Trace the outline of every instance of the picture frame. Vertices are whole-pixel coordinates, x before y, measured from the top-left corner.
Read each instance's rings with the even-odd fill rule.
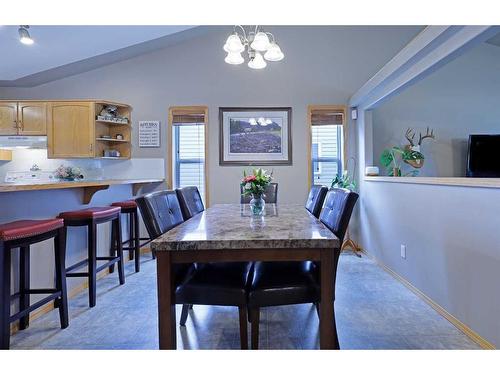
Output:
[[[292,165],[292,135],[291,131],[292,107],[219,107],[219,165],[257,166],[278,165]]]

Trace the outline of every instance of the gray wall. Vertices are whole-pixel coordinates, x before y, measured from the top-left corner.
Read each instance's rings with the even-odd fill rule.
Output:
[[[379,165],[380,156],[384,148],[399,144],[408,144],[403,134],[408,127],[417,129],[416,139],[419,131],[424,133],[427,125],[435,130],[436,141],[424,140],[422,150],[427,159],[421,171],[420,176],[465,176],[468,134],[477,133],[500,133],[500,47],[494,45],[483,43],[466,54],[453,61],[373,111],[374,162]]]
[[[497,294],[500,283],[500,234],[498,229],[500,208],[500,191],[496,189],[411,184],[362,180],[359,207],[359,237],[363,248],[404,278],[462,322],[498,348],[500,344],[500,299]],[[456,59],[376,109],[361,114],[357,126],[361,165],[377,162],[383,147],[404,141],[403,135],[407,126],[423,128],[428,125],[435,129],[438,141],[425,143],[424,152],[427,158],[424,170],[426,175],[453,176],[463,175],[465,150],[462,144],[472,132],[500,132],[499,120],[500,74],[500,47],[483,44]],[[401,244],[408,246],[406,260],[400,257]],[[421,333],[432,339],[433,331]]]
[[[285,54],[285,59],[278,63],[271,63],[264,71],[254,71],[244,66],[231,66],[224,63],[224,52],[221,47],[232,27],[215,27],[210,33],[158,51],[81,74],[32,88],[0,88],[0,98],[102,98],[123,101],[132,105],[134,122],[141,120],[161,120],[163,130],[167,121],[168,107],[176,105],[209,105],[209,148],[208,157],[209,191],[211,203],[235,202],[239,200],[238,182],[242,172],[242,167],[220,167],[218,157],[218,106],[291,106],[293,110],[293,166],[274,167],[275,179],[280,185],[280,202],[303,202],[307,195],[307,140],[306,109],[308,104],[346,104],[350,95],[402,48],[422,28],[411,26],[375,26],[370,27],[268,27],[275,35]],[[133,157],[167,157],[164,132],[161,149],[138,149],[137,138],[134,133]],[[352,136],[351,153],[355,152],[354,141]]]

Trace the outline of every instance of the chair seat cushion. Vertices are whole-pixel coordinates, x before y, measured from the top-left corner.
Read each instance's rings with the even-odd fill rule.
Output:
[[[248,303],[250,307],[276,306],[283,305],[318,302],[320,295],[320,289],[317,281],[315,267],[312,262],[256,262],[252,282],[249,291]]]
[[[241,262],[231,262],[229,263],[218,263],[198,264],[196,269],[190,278],[182,284],[176,288],[176,303],[181,304],[192,304],[234,306],[240,306],[246,304],[246,289],[251,268],[253,263]]]
[[[111,206],[124,208],[127,209],[133,208],[137,208],[137,205],[135,201],[133,200],[126,200],[128,201],[124,201],[116,202],[112,203]]]
[[[42,234],[63,227],[64,223],[62,219],[54,218],[55,219],[37,220],[21,220],[0,225],[0,240],[5,241],[20,239]]]
[[[120,207],[92,207],[94,208],[89,208],[81,210],[64,212],[60,213],[58,217],[67,220],[72,220],[95,219],[100,219],[114,216],[122,211]]]

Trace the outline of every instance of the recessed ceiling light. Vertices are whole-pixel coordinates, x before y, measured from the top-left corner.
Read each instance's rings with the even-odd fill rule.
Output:
[[[26,25],[20,25],[19,29],[18,30],[19,34],[20,42],[26,45],[30,45],[34,43],[34,41],[31,37],[28,30],[30,26]]]

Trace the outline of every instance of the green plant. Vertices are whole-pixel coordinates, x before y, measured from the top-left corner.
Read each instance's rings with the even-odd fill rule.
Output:
[[[351,175],[346,171],[344,171],[341,176],[337,175],[332,181],[331,186],[333,188],[344,188],[353,191],[357,190],[356,189],[356,183]]]
[[[405,149],[396,146],[392,147],[383,151],[380,158],[380,162],[387,170],[388,176],[395,176],[395,172],[398,172],[397,176],[401,176],[401,161],[405,161],[423,160],[424,158],[423,154],[417,151],[405,148]],[[414,170],[405,174],[404,176],[414,176],[418,175],[418,170]]]

